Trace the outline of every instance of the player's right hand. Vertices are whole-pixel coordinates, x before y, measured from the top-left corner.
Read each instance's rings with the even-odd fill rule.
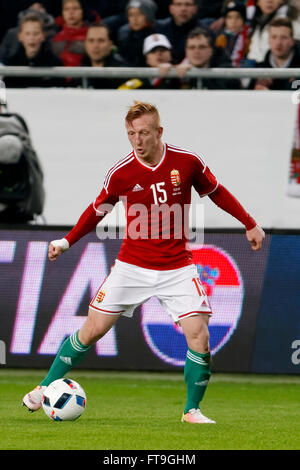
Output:
[[[48,257],[50,261],[55,261],[58,256],[59,256],[65,251],[69,248],[69,244],[67,240],[63,238],[64,239],[59,240],[55,240],[51,242],[50,242],[48,250]]]
[[[63,252],[61,247],[57,246],[55,246],[51,243],[49,244],[48,253],[48,257],[50,261],[55,261],[57,257],[61,255]]]

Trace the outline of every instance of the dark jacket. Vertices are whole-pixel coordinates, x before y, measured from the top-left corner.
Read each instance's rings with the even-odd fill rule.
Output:
[[[267,87],[271,90],[291,90],[293,81],[300,78],[300,70],[298,76],[286,79],[273,79],[271,84]],[[293,48],[294,54],[290,63],[287,68],[300,68],[300,44],[298,41]],[[271,62],[270,64],[271,51],[269,50],[266,55],[264,61],[256,64],[256,68],[273,68]],[[254,87],[257,81],[252,81],[250,88]]]
[[[42,67],[49,67],[62,66],[61,60],[55,56],[51,49],[50,45],[46,42],[44,42],[36,56],[30,59],[26,56],[24,47],[21,43],[15,54],[11,56],[3,58],[3,64],[9,66],[19,66]],[[6,86],[11,88],[40,87],[64,86],[64,80],[57,78],[53,78],[45,76],[41,77],[5,77],[5,82]]]
[[[186,78],[181,80],[181,89],[217,89],[221,90],[232,89],[240,89],[241,87],[240,81],[237,79],[215,78]],[[223,50],[222,48],[216,47],[214,53],[210,62],[210,68],[232,68],[231,60],[230,59]]]
[[[157,20],[156,25],[157,32],[164,35],[168,38],[172,45],[172,55],[174,63],[177,64],[183,60],[185,56],[185,43],[189,32],[196,27],[201,26],[201,22],[196,16],[190,21],[181,26],[177,26],[174,21],[172,16],[161,20]]]
[[[156,32],[154,26],[150,26],[139,31],[133,31],[127,23],[119,29],[117,43],[119,53],[125,62],[129,63],[129,66],[140,67],[145,67],[145,61],[143,53],[143,44],[146,37]]]
[[[88,88],[103,89],[116,89],[126,80],[123,78],[87,78]],[[118,54],[111,53],[110,55],[105,58],[103,67],[126,67],[127,65]],[[82,58],[81,66],[86,67],[91,67],[91,59],[86,55]]]

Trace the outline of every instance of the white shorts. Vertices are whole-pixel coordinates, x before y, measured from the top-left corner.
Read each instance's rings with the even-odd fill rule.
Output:
[[[202,285],[195,265],[189,265],[182,268],[162,271],[143,268],[116,260],[115,264],[112,268],[110,273],[98,290],[95,296],[90,303],[90,308],[102,313],[110,315],[119,315],[132,317],[134,309],[152,297],[156,297],[167,312],[176,323],[184,318],[200,314],[204,314],[211,315],[212,313],[208,298]]]

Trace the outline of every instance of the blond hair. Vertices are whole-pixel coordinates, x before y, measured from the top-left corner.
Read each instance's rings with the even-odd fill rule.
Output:
[[[134,120],[146,114],[152,115],[154,119],[156,127],[160,127],[160,118],[158,110],[156,106],[150,103],[138,101],[134,101],[134,103],[129,109],[125,118],[125,121],[129,124],[131,124],[133,120]]]

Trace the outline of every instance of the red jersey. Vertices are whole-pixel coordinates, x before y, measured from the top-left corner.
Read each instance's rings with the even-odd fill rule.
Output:
[[[207,195],[219,207],[233,216],[245,226],[246,230],[250,230],[256,226],[256,221],[248,214],[240,203],[225,187],[218,183],[216,179],[199,155],[165,143],[163,157],[157,166],[151,167],[139,160],[134,151],[129,154],[112,167],[107,173],[102,191],[93,203],[89,205],[80,217],[77,223],[65,237],[70,246],[96,227],[100,221],[113,207],[121,199],[125,204],[127,226],[118,259],[127,263],[150,269],[161,270],[177,269],[192,263],[192,257],[187,245],[188,209],[191,201],[191,190],[193,186],[201,197]]]
[[[137,157],[134,151],[121,160],[108,171],[102,191],[94,202],[94,208],[100,214],[105,213],[100,206],[104,204],[114,204],[122,199],[125,206],[127,225],[124,238],[118,258],[121,261],[150,269],[163,270],[176,269],[192,263],[192,257],[190,252],[187,248],[187,232],[188,210],[191,200],[191,190],[193,186],[201,197],[213,192],[218,186],[216,179],[199,155],[168,144],[164,144],[164,151],[161,161],[155,166],[148,166]]]

